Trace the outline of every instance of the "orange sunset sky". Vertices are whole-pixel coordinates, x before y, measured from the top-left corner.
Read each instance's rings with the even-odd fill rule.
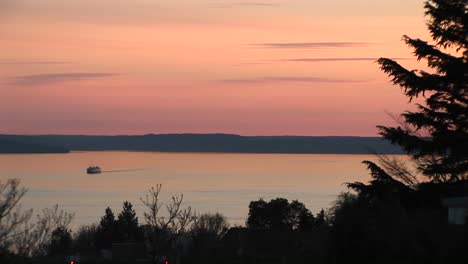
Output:
[[[421,68],[425,65],[414,60],[410,51],[400,39],[403,34],[428,40],[422,0],[272,0],[268,1],[188,0],[0,0],[0,134],[136,134],[159,133],[233,133],[245,135],[340,135],[373,136],[377,134],[376,125],[393,123],[387,112],[397,114],[412,107],[399,88],[391,85],[387,76],[381,72],[374,61],[380,57],[394,58],[408,68]]]

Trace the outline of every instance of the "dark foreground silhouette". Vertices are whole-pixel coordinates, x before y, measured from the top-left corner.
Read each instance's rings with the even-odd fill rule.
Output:
[[[426,184],[416,191],[387,178],[369,164],[374,179],[356,194],[344,193],[338,197],[332,208],[312,214],[301,202],[278,198],[268,201],[261,199],[251,202],[245,227],[230,227],[225,217],[218,213],[194,214],[190,207],[182,208],[182,196],[175,197],[163,207],[158,197],[162,186],[152,189],[142,201],[145,206],[144,219],[141,224],[131,203],[124,202],[120,213],[116,217],[111,208],[107,208],[98,224],[83,226],[72,233],[68,228],[68,222],[60,220],[48,231],[48,235],[40,238],[42,244],[31,241],[29,251],[17,251],[17,247],[28,245],[20,243],[25,239],[24,234],[13,234],[14,239],[9,241],[0,238],[0,263],[9,263],[104,263],[279,263],[435,263],[468,263],[468,199],[459,197],[468,193],[468,181],[453,184]],[[462,207],[465,215],[450,215],[450,210]],[[49,214],[48,222],[53,222],[61,217],[57,214]],[[18,227],[16,231],[24,230]]]

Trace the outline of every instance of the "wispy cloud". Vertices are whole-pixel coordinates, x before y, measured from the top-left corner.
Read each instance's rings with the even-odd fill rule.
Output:
[[[87,73],[69,73],[49,74],[45,74],[29,75],[19,76],[11,78],[12,80],[11,84],[22,85],[41,85],[55,83],[72,81],[76,81],[92,79],[104,78],[111,77],[118,74],[112,73],[103,73],[89,72]]]
[[[295,58],[283,59],[269,60],[265,62],[246,62],[235,64],[233,66],[256,65],[265,65],[282,62],[303,62],[308,63],[308,62],[312,63],[317,62],[357,62],[361,61],[366,62],[375,62],[380,58],[374,57],[324,57],[320,58]],[[401,60],[413,60],[413,58],[394,57],[389,59],[400,61]]]
[[[0,65],[38,65],[57,64],[69,64],[72,62],[62,61],[12,61],[0,60]]]
[[[242,83],[248,84],[263,83],[286,82],[291,82],[314,83],[359,83],[368,82],[371,80],[364,80],[342,79],[327,78],[317,77],[302,77],[280,76],[265,76],[267,77],[248,78],[226,79],[220,81],[225,83],[238,84],[244,84]]]
[[[244,2],[240,2],[222,3],[216,4],[212,7],[222,8],[237,7],[271,7],[280,5],[277,3],[253,2],[245,1]]]
[[[289,49],[311,49],[332,48],[338,48],[361,47],[367,47],[375,44],[376,43],[360,42],[292,42],[288,43],[268,43],[248,44],[251,46],[266,48]]]
[[[279,61],[299,62],[338,62],[357,61],[371,61],[373,62],[378,60],[378,58],[362,57],[347,58],[341,57],[333,58],[302,58],[284,59]],[[391,58],[394,60],[408,60],[411,58]]]
[[[270,62],[245,62],[241,63],[231,65],[233,66],[237,66],[252,65],[268,65],[273,63]]]

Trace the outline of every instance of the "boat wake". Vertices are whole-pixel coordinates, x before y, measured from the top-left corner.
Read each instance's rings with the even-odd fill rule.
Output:
[[[145,171],[150,170],[150,168],[135,168],[133,169],[128,169],[112,170],[107,170],[101,172],[103,173],[111,173],[128,172]]]

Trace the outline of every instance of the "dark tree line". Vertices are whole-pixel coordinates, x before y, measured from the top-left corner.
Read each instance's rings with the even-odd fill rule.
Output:
[[[298,230],[303,231],[312,229],[315,227],[319,227],[325,224],[325,213],[323,209],[315,216],[306,208],[304,204],[294,199],[290,204],[287,199],[281,198],[277,198],[267,202],[261,199],[257,201],[252,201],[249,206],[249,214],[246,223],[248,228],[256,229],[277,230]]]
[[[96,246],[100,249],[112,249],[112,243],[143,241],[144,237],[142,229],[138,222],[138,218],[132,204],[126,200],[123,204],[122,211],[118,215],[116,220],[114,214],[110,207],[106,208],[105,213],[96,229]]]

